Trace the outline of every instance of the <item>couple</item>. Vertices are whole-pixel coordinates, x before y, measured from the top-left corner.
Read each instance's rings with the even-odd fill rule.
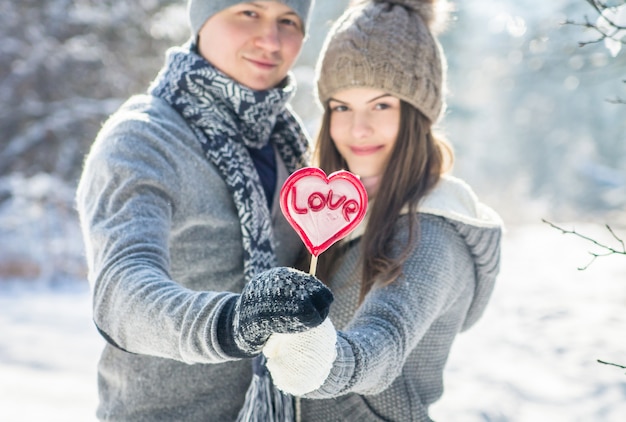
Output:
[[[443,395],[443,369],[454,338],[480,318],[490,296],[499,267],[501,223],[494,211],[479,202],[467,185],[448,174],[454,157],[450,146],[432,130],[444,107],[445,60],[432,28],[437,16],[437,0],[366,0],[350,6],[329,31],[317,68],[317,94],[324,113],[311,162],[308,140],[288,103],[296,85],[289,71],[302,47],[313,0],[256,1],[188,0],[192,38],[186,45],[169,50],[166,63],[145,95],[132,96],[103,126],[86,160],[76,196],[93,290],[93,316],[97,328],[107,342],[99,363],[98,382],[100,401],[96,416],[102,421],[429,421],[428,407]],[[320,166],[327,174],[345,168],[361,177],[370,201],[366,219],[349,240],[340,241],[319,257],[317,278],[299,270],[308,268],[302,243],[280,212],[277,194],[288,174],[306,165]]]

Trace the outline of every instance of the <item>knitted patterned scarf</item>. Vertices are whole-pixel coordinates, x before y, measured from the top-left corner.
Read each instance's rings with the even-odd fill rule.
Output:
[[[236,82],[218,70],[197,54],[193,42],[180,47],[173,48],[168,51],[166,64],[149,89],[149,93],[165,100],[184,117],[196,133],[208,160],[218,168],[233,197],[241,224],[244,253],[244,273],[246,283],[257,273],[275,266],[276,262],[270,213],[260,179],[249,154],[247,148],[260,148],[271,142],[276,148],[290,173],[303,166],[307,159],[307,139],[297,119],[291,112],[287,103],[295,91],[294,79],[289,76],[284,86],[264,91],[254,91]],[[266,422],[273,421],[289,421],[293,419],[293,401],[291,396],[282,393],[274,387],[264,364],[264,358],[261,354],[253,362],[254,376],[238,420]]]

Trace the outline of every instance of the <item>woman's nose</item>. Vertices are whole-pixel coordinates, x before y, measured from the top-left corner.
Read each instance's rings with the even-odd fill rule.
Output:
[[[365,138],[371,135],[373,131],[369,120],[365,114],[355,113],[352,126],[352,134],[356,139],[360,139]]]

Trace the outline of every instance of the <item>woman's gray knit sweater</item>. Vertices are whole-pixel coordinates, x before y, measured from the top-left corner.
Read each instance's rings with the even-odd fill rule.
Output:
[[[445,175],[435,189],[419,206],[419,227],[414,234],[419,243],[404,263],[402,276],[392,284],[372,290],[357,310],[360,272],[359,263],[360,246],[358,229],[348,240],[351,246],[341,266],[330,282],[335,299],[329,316],[338,331],[337,357],[327,381],[317,390],[308,394],[301,404],[303,421],[333,422],[366,421],[430,421],[428,407],[441,397],[443,390],[443,371],[452,344],[457,334],[473,325],[482,314],[491,294],[499,268],[502,225],[499,216],[477,200],[470,188],[461,180]],[[405,245],[408,237],[408,218],[403,214],[396,223],[396,239],[399,245]]]

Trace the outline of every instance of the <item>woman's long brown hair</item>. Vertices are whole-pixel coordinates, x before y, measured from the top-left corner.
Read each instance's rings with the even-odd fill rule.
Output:
[[[362,239],[362,276],[359,301],[360,304],[376,282],[385,285],[391,283],[401,275],[403,264],[411,250],[417,242],[414,238],[415,228],[418,223],[416,212],[418,203],[437,183],[442,175],[452,167],[454,156],[452,148],[444,139],[433,134],[430,121],[414,107],[401,100],[400,125],[398,136],[380,183],[375,199],[368,211],[368,223]],[[315,163],[328,174],[341,169],[347,169],[347,165],[335,146],[330,136],[330,125],[331,111],[326,103],[325,110],[315,148]],[[391,241],[394,235],[394,225],[404,205],[409,207],[409,238],[401,254],[395,258],[391,256]],[[338,266],[346,247],[340,242],[320,255],[317,273],[321,280],[328,280]]]

